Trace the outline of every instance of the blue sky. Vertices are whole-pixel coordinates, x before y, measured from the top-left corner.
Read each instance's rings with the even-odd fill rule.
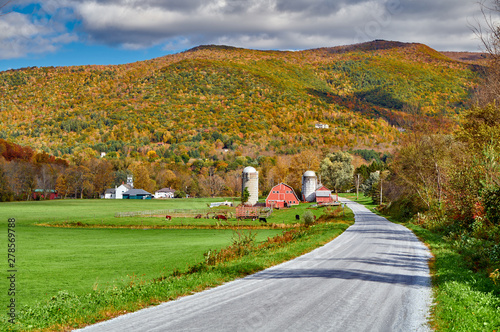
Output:
[[[138,61],[178,52],[203,44],[217,44],[259,49],[296,50],[351,44],[376,39],[381,39],[424,43],[438,50],[461,51],[481,51],[481,45],[471,28],[481,17],[478,3],[474,0],[229,0],[47,0],[39,2],[26,0],[0,0],[0,71],[32,66],[61,66],[95,64],[118,64]]]

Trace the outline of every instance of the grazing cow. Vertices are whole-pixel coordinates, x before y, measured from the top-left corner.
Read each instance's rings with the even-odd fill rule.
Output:
[[[227,217],[224,215],[218,215],[217,214],[216,219],[221,220],[227,220]]]
[[[300,220],[300,216],[298,215],[296,215],[295,218],[296,220]]]
[[[166,217],[166,220],[170,220],[173,218],[169,215],[166,215],[165,219]]]
[[[267,223],[267,219],[263,217],[259,217],[259,222],[262,222]]]
[[[203,215],[199,214],[195,216],[195,219],[200,219],[203,217],[201,216]]]

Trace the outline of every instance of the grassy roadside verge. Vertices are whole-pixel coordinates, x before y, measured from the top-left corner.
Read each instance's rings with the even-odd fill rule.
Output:
[[[474,272],[468,268],[465,257],[454,247],[452,242],[446,240],[446,238],[410,222],[403,222],[402,224],[413,231],[430,249],[434,257],[430,264],[433,286],[434,304],[432,309],[431,326],[437,331],[500,331],[500,285],[497,281],[497,285],[484,273]],[[359,203],[364,205],[372,211],[375,207],[370,198],[360,197]],[[356,201],[355,195],[346,198]],[[389,216],[383,216],[390,220],[397,222]]]
[[[410,229],[423,241],[428,245],[434,257],[430,265],[433,283],[434,305],[432,309],[433,314],[431,323],[434,329],[438,331],[500,331],[500,284],[496,285],[487,275],[471,271],[466,265],[464,257],[458,253],[456,249],[440,235],[411,223],[403,224]]]
[[[131,279],[128,285],[104,290],[96,290],[83,295],[77,295],[66,292],[60,292],[49,300],[29,307],[20,308],[17,325],[12,325],[2,319],[0,329],[5,330],[55,330],[64,331],[101,321],[129,312],[187,295],[261,270],[288,260],[310,251],[328,242],[343,232],[353,221],[353,214],[348,212],[345,219],[332,223],[321,223],[305,229],[294,229],[260,244],[246,245],[241,237],[238,241],[237,256],[226,255],[232,250],[223,249],[217,252],[215,263],[210,260],[208,255],[204,261],[190,267],[187,272],[175,271],[171,274],[147,281]]]

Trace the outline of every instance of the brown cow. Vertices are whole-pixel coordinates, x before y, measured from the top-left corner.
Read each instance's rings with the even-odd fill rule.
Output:
[[[166,217],[166,220],[170,220],[173,218],[169,215],[166,215],[165,219]]]

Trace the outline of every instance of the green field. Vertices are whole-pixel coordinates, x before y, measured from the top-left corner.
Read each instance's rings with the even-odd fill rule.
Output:
[[[283,210],[275,210],[266,223],[250,220],[238,221],[234,218],[223,223],[213,219],[176,218],[167,222],[164,217],[137,217],[115,218],[116,212],[173,209],[207,210],[207,204],[225,199],[209,199],[137,200],[67,200],[0,203],[0,222],[4,235],[0,237],[0,247],[8,248],[8,218],[16,218],[15,231],[16,306],[19,317],[15,327],[7,322],[7,315],[0,317],[0,328],[9,327],[28,330],[48,328],[58,330],[81,326],[182,296],[255,272],[305,253],[329,241],[344,231],[353,221],[352,213],[346,209],[346,217],[328,217],[329,223],[323,223],[307,228],[296,228],[296,215],[302,216],[307,209],[317,216],[321,216],[325,211],[307,204]],[[225,248],[219,252],[228,252],[228,246],[235,245],[238,232],[247,225],[255,235],[255,242],[244,244],[242,248],[246,253],[241,257],[212,266],[205,260],[204,253]],[[12,297],[8,295],[9,281],[4,275],[9,269],[6,258],[1,265],[0,302],[6,308]],[[285,228],[294,228],[276,241],[258,246],[269,238],[283,233]]]
[[[170,273],[174,270],[184,270],[189,266],[203,260],[203,253],[211,249],[219,249],[229,245],[232,241],[233,231],[228,229],[151,229],[147,227],[137,229],[105,228],[64,228],[35,226],[39,223],[71,221],[90,223],[101,219],[111,223],[116,219],[127,225],[127,218],[114,218],[114,212],[172,208],[206,208],[206,204],[212,201],[220,201],[220,199],[200,199],[153,201],[113,200],[70,200],[4,203],[0,204],[0,221],[3,230],[0,239],[0,247],[7,248],[7,218],[16,219],[16,292],[17,305],[32,305],[36,302],[46,300],[62,289],[80,295],[96,288],[100,289],[127,284],[132,280],[148,280]],[[264,229],[258,231],[257,242],[280,233],[282,230]],[[9,299],[7,292],[8,286],[6,277],[1,280],[0,302],[5,304]],[[166,223],[162,218],[143,218],[160,223]],[[7,260],[3,259],[2,272],[7,271]],[[134,224],[140,223],[137,218],[131,218]],[[184,218],[178,218],[177,222],[182,223]]]
[[[63,200],[19,202],[0,203],[0,218],[4,219],[10,217],[15,217],[18,223],[26,224],[45,223],[63,222],[102,223],[111,223],[119,221],[125,224],[138,221],[138,217],[126,218],[115,218],[115,214],[119,212],[138,211],[169,209],[207,209],[207,204],[226,200],[219,198],[213,199],[209,198],[203,199],[182,199],[160,200],[110,200],[106,199],[90,200],[71,199]]]
[[[38,224],[56,226],[75,226],[80,225],[98,227],[120,227],[125,226],[150,227],[155,226],[159,227],[182,226],[214,226],[222,224],[213,219],[178,218],[174,217],[171,221],[166,221],[163,215],[156,217],[143,216],[115,218],[116,213],[123,212],[150,211],[170,209],[189,209],[202,213],[208,209],[207,205],[212,202],[231,201],[237,205],[239,201],[229,198],[202,198],[200,199],[141,200],[65,200],[0,203],[0,220],[6,222],[7,218],[15,217],[18,224],[27,225]],[[311,204],[302,204],[289,209],[275,210],[271,216],[267,218],[268,224],[297,224],[296,215],[302,215]],[[241,221],[231,218],[228,223],[235,225],[248,226],[266,226],[257,220],[253,221],[249,219]],[[317,216],[321,215],[321,209],[310,209]],[[230,212],[234,212],[234,208],[226,210]]]

